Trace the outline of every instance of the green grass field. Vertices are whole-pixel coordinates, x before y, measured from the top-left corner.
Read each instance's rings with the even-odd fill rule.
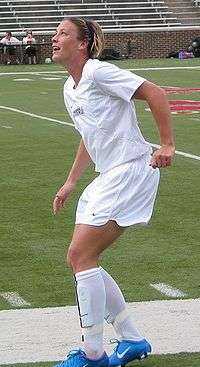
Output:
[[[95,177],[92,169],[88,170],[81,179],[67,206],[56,218],[52,214],[52,200],[55,193],[62,184],[72,163],[80,138],[72,127],[1,108],[3,106],[62,121],[71,122],[65,110],[62,93],[66,76],[58,65],[19,65],[17,66],[0,66],[0,106],[1,196],[0,214],[1,218],[0,240],[0,292],[17,292],[29,303],[31,308],[61,306],[75,304],[73,282],[70,271],[65,267],[65,253],[71,237],[77,200],[82,190]],[[128,302],[157,300],[170,298],[150,287],[150,283],[166,283],[181,290],[187,294],[187,298],[199,298],[199,264],[200,256],[199,245],[200,233],[199,216],[200,212],[199,203],[200,161],[176,155],[173,166],[162,171],[160,188],[153,218],[148,228],[127,231],[102,257],[102,265],[115,277],[125,294]],[[200,65],[200,60],[183,61],[167,60],[128,60],[117,63],[124,68],[141,68],[136,73],[160,85],[165,86],[200,88],[200,68],[190,68]],[[195,155],[200,156],[200,113],[196,114],[178,114],[173,116],[177,150]],[[200,353],[193,353],[150,357],[143,365],[147,367],[199,367]],[[136,105],[141,128],[148,141],[159,144],[158,135],[151,114],[145,110],[146,104],[137,100]],[[170,95],[168,99],[200,100],[199,93],[179,95]],[[188,66],[188,69],[150,70],[141,70],[144,68],[175,67]],[[11,305],[0,296],[0,310],[13,309]],[[48,363],[35,364],[11,365],[27,367],[44,367],[52,365]],[[43,79],[57,76],[61,79],[53,80]],[[17,79],[27,78],[32,80],[17,81]],[[136,362],[135,367],[141,365]],[[127,268],[129,275],[127,279]]]

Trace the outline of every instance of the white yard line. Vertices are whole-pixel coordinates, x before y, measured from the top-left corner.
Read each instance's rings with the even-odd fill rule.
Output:
[[[183,298],[187,296],[187,294],[176,288],[164,283],[153,283],[149,285],[161,293],[171,298]]]
[[[135,71],[148,71],[169,70],[183,70],[200,69],[200,65],[198,66],[181,66],[163,67],[153,67],[135,68],[126,69],[124,70]],[[52,70],[48,71],[35,71],[37,72],[32,71],[28,71],[12,72],[0,72],[0,76],[12,75],[27,74],[38,75],[42,74],[59,73],[67,74],[68,73],[63,70]]]
[[[0,323],[1,327],[0,338],[0,364],[7,364],[62,360],[68,351],[77,347],[80,343],[80,334],[77,310],[75,306],[68,306],[66,307],[46,308],[0,311]],[[128,309],[141,332],[149,339],[153,346],[153,354],[162,354],[186,352],[200,352],[200,315],[199,311],[200,305],[200,299],[196,299],[140,302],[136,302],[128,304]],[[113,345],[109,345],[109,339],[115,337],[112,327],[106,325],[105,330],[105,348],[109,354],[113,348]]]
[[[30,303],[26,301],[16,292],[0,292],[0,298],[2,298],[6,300],[11,306],[17,307],[30,306]]]
[[[74,124],[70,123],[64,121],[51,118],[35,114],[31,113],[11,107],[5,106],[0,105],[0,109],[3,109],[8,110],[14,112],[20,113],[32,117],[44,120],[55,122],[60,124],[74,127]],[[196,160],[200,160],[200,156],[195,155],[176,150],[175,153],[178,155],[185,156],[183,157],[190,158]],[[152,146],[153,147],[159,148],[160,146],[156,144],[152,143],[150,143]]]

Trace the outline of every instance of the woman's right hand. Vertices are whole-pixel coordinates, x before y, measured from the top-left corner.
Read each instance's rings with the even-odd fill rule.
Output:
[[[53,201],[53,213],[55,216],[64,205],[65,203],[68,199],[70,195],[74,189],[75,188],[75,184],[66,181],[65,183],[59,190],[56,194]]]

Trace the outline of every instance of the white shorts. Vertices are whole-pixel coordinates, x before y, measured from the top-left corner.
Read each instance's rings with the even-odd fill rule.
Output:
[[[146,156],[146,155],[138,159],[114,168],[104,173],[101,173],[86,187],[81,196],[78,203],[76,215],[76,224],[85,224],[98,226],[106,224],[109,220],[113,220],[123,227],[139,224],[147,224],[151,217],[158,187],[160,174],[159,169],[153,169],[149,164],[151,157],[150,155]]]

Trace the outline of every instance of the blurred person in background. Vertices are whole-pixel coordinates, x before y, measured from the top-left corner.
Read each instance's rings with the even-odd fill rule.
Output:
[[[28,63],[31,64],[36,64],[36,47],[34,46],[36,43],[36,41],[32,34],[32,31],[30,30],[29,29],[26,33],[26,37],[24,37],[22,42],[24,46],[25,45],[26,45],[25,52],[25,56],[29,57],[28,58]]]
[[[10,31],[7,31],[4,38],[1,39],[0,42],[4,47],[3,46],[4,63],[9,64],[19,64],[19,59],[17,55],[17,48],[16,46],[21,44],[21,42],[18,38],[14,37]]]

